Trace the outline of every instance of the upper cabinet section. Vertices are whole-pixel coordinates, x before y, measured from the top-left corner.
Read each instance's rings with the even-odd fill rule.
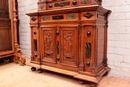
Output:
[[[39,0],[38,3],[38,11],[48,10],[59,9],[73,7],[83,6],[90,5],[101,5],[102,0]]]

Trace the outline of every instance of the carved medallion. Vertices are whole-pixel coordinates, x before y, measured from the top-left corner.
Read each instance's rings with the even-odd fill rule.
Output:
[[[34,21],[37,19],[34,17],[32,17],[31,20]]]
[[[88,19],[92,17],[94,15],[90,13],[86,13],[85,15],[84,13],[84,17],[88,18]]]

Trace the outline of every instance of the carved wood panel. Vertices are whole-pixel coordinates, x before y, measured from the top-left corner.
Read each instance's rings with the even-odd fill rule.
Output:
[[[41,31],[42,41],[42,47],[41,45],[42,49],[41,47],[42,51],[42,61],[54,63],[56,63],[56,50],[55,52],[56,46],[56,27],[52,26],[53,27],[49,26],[44,26],[46,27],[42,27]]]
[[[0,0],[0,18],[8,18],[9,17],[8,4],[8,0]]]
[[[77,61],[78,55],[77,57],[78,53],[78,38],[77,40],[78,36],[78,26],[67,26],[69,27],[65,26],[61,26],[60,29],[61,34],[60,35],[60,39],[61,43],[60,41],[61,45],[61,61],[60,59],[61,64],[69,66],[75,66],[73,67],[77,66]]]
[[[8,51],[12,50],[12,44],[11,33],[11,29],[7,27],[0,27],[0,52]]]

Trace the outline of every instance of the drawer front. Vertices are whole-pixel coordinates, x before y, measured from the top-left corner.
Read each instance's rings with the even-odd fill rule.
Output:
[[[63,1],[51,1],[47,3],[47,9],[59,9],[69,7],[73,7],[78,5],[78,0],[65,0]]]
[[[57,21],[55,22],[62,21],[74,21],[79,20],[79,14],[77,13],[72,13],[70,14],[62,14],[54,15],[42,16],[40,17],[40,21],[43,22],[48,22]]]

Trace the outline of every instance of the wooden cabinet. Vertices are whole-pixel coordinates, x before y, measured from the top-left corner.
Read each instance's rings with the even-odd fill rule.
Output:
[[[0,0],[0,59],[3,58],[12,56],[11,57],[13,58],[15,62],[19,62],[20,57],[21,59],[25,58],[21,55],[19,47],[17,40],[17,22],[16,15],[17,17],[16,11],[17,13],[16,8],[16,1],[14,0]]]
[[[45,10],[41,12],[29,13],[30,19],[31,35],[32,53],[32,57],[30,65],[32,66],[31,70],[36,70],[36,68],[38,68],[52,71],[72,76],[79,79],[90,81],[97,83],[99,82],[105,73],[109,72],[110,68],[107,65],[107,26],[108,20],[107,22],[107,17],[111,10],[107,10],[102,7],[98,5],[89,5],[87,6],[81,6],[77,7],[60,9],[50,10]]]

